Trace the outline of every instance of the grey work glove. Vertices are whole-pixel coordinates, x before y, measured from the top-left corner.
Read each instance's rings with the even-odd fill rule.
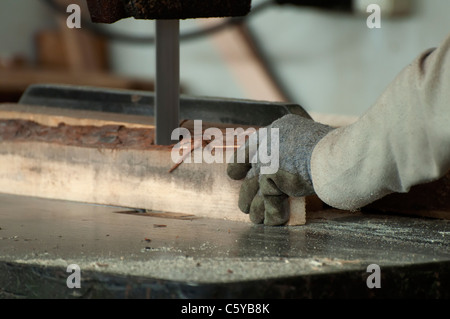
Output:
[[[266,128],[261,129],[250,137],[244,146],[236,152],[233,160],[228,164],[227,171],[229,177],[235,180],[245,179],[241,187],[238,205],[241,211],[250,215],[250,220],[254,223],[274,226],[283,225],[289,220],[289,212],[286,205],[288,197],[301,197],[314,194],[310,171],[310,160],[314,146],[329,132],[334,129],[298,115],[291,114],[278,119]],[[268,170],[268,165],[260,153],[262,147],[268,154],[273,155],[278,149],[278,156],[271,161],[279,161],[275,167],[271,162],[272,169]],[[245,150],[245,161],[238,161],[237,152]],[[251,146],[254,141],[258,141],[257,148]],[[278,128],[279,138],[275,135]]]

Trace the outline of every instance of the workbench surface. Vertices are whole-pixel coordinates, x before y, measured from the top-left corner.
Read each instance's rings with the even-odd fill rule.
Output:
[[[306,226],[288,227],[267,227],[245,223],[172,214],[170,218],[160,217],[157,212],[147,213],[123,208],[41,199],[0,194],[0,297],[9,298],[217,298],[380,298],[415,297],[448,298],[450,293],[450,221],[403,216],[344,212],[331,209],[309,214]],[[75,263],[81,268],[81,289],[69,289],[66,284],[68,275],[67,266]],[[366,281],[371,274],[366,269],[372,263],[380,266],[381,288],[368,288]]]

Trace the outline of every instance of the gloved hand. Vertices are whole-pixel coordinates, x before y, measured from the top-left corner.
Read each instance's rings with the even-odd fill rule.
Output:
[[[245,163],[239,163],[237,153],[243,149],[237,151],[232,162],[228,164],[227,171],[229,177],[236,180],[245,179],[240,189],[239,206],[242,212],[250,215],[250,220],[254,223],[276,226],[285,224],[289,219],[289,212],[286,208],[288,197],[301,197],[315,194],[311,179],[310,166],[311,155],[315,145],[329,132],[334,129],[298,115],[291,114],[278,119],[265,129],[260,130],[252,136],[243,147],[245,151]],[[278,151],[278,169],[274,172],[264,173],[264,164],[258,151],[262,147],[267,149],[267,154]],[[271,139],[272,133],[277,131],[278,128],[279,138]],[[258,140],[258,149],[251,147],[253,141]]]

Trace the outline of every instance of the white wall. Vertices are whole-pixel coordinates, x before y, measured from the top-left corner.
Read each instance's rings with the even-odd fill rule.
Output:
[[[255,30],[279,73],[297,101],[310,111],[339,114],[360,115],[371,105],[400,70],[425,49],[436,46],[450,31],[450,0],[412,0],[415,8],[411,16],[396,20],[382,19],[382,29],[367,29],[365,16],[353,16],[332,14],[287,6],[275,7],[251,18],[250,25]],[[181,44],[181,77],[190,94],[242,98],[247,98],[246,94],[221,59],[216,49],[208,39],[203,39]],[[1,0],[0,5],[0,55],[22,53],[32,57],[32,32],[38,27],[49,23],[48,13],[37,0]],[[154,77],[154,47],[115,43],[110,46],[114,69],[119,74],[147,77]],[[110,27],[125,32],[152,35],[154,28],[153,21],[136,21],[129,18]],[[197,27],[196,20],[182,21],[182,30],[190,30]],[[264,0],[253,0],[255,4]]]
[[[308,109],[320,112],[359,115],[373,103],[399,71],[407,65],[422,51],[439,44],[450,31],[450,1],[444,0],[413,0],[414,8],[413,15],[406,18],[392,20],[382,19],[382,29],[369,29],[366,25],[366,17],[347,17],[336,14],[330,14],[308,10],[299,10],[283,8],[276,9],[257,17],[252,23],[263,38],[265,45],[291,90],[297,98],[297,102],[301,103]]]

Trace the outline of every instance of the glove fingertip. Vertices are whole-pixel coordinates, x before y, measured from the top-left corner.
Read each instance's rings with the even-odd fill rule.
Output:
[[[258,178],[256,177],[252,177],[254,178],[245,179],[241,186],[239,195],[238,206],[240,210],[244,213],[249,214],[251,205],[259,189],[259,185]]]
[[[277,196],[264,196],[265,211],[265,215],[264,224],[270,226],[278,226],[285,225],[289,220],[289,212],[288,197],[285,195],[281,195]]]
[[[231,179],[236,180],[240,180],[245,178],[248,172],[251,168],[251,165],[247,164],[234,163],[230,163],[227,167],[227,174]]]
[[[251,204],[250,211],[250,221],[255,224],[263,224],[264,222],[265,212],[264,201],[262,196],[260,195],[256,195]]]

